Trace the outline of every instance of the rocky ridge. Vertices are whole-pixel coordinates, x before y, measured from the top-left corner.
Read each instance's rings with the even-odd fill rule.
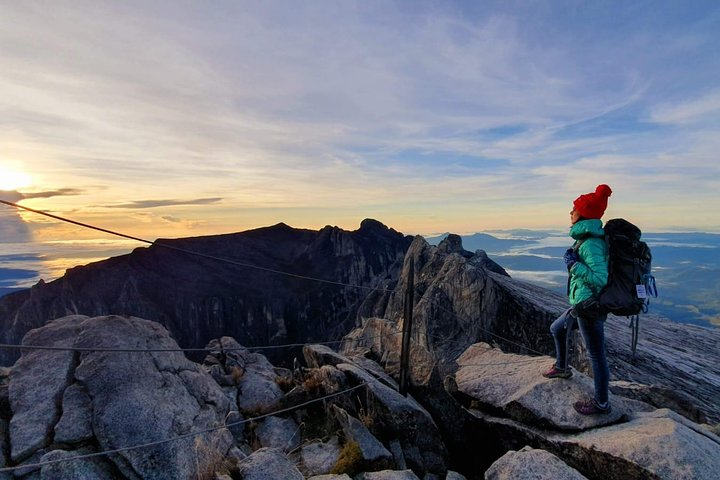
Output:
[[[329,226],[317,231],[292,228],[284,224],[232,234],[192,238],[156,240],[159,245],[136,249],[132,253],[68,270],[63,277],[48,283],[41,281],[30,289],[0,297],[0,342],[17,344],[27,331],[41,326],[53,319],[72,314],[95,316],[115,314],[135,316],[157,322],[169,329],[182,347],[194,347],[205,344],[211,339],[229,334],[248,346],[338,339],[355,326],[355,313],[370,289],[395,278],[411,239],[374,220],[365,219],[358,230],[348,231]],[[294,275],[325,279],[330,283],[318,283],[300,278],[241,266],[256,265],[266,269],[284,271]],[[0,350],[0,364],[9,365],[17,359],[17,352]],[[177,248],[228,260],[232,263],[180,252]],[[358,285],[364,288],[343,287],[332,282]]]

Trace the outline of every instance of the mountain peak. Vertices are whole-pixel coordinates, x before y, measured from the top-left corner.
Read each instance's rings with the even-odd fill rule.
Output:
[[[388,231],[389,229],[388,227],[379,221],[374,219],[366,218],[361,222],[359,230],[364,231],[370,231],[375,230]]]
[[[267,228],[274,229],[290,229],[294,228],[292,227],[287,224],[283,222],[280,222],[276,224],[269,227]]]

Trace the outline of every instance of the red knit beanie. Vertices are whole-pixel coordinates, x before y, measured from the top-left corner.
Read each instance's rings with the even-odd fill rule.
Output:
[[[600,219],[603,215],[607,207],[607,202],[612,193],[611,188],[605,184],[597,185],[595,192],[582,195],[579,196],[573,203],[575,210],[580,213],[581,216],[587,219]]]

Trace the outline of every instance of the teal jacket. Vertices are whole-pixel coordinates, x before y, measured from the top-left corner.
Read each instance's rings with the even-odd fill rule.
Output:
[[[570,236],[576,241],[574,246],[577,250],[579,261],[575,263],[569,272],[570,276],[568,297],[571,305],[575,305],[599,293],[606,286],[608,279],[608,249],[604,239],[604,231],[602,227],[602,221],[598,219],[589,219],[579,221],[570,228]],[[578,242],[581,242],[578,248]]]

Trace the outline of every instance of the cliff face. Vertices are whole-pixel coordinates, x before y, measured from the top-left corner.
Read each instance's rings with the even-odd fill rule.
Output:
[[[0,342],[17,344],[26,332],[56,318],[72,314],[95,316],[113,314],[137,316],[164,324],[183,347],[203,345],[210,339],[224,335],[233,336],[247,346],[337,339],[354,326],[355,311],[367,294],[366,290],[310,281],[187,254],[160,246],[137,249],[130,254],[71,269],[61,278],[48,283],[40,282],[29,290],[9,295],[0,299]],[[318,231],[295,229],[283,224],[235,234],[159,241],[170,246],[271,269],[338,282],[371,287],[397,278],[400,263],[411,239],[373,220],[365,220],[355,232],[328,226]],[[18,357],[14,352],[1,351],[0,361],[7,366]]]
[[[442,373],[452,372],[455,359],[469,346],[481,340],[501,346],[503,350],[529,354],[533,352],[550,353],[554,347],[548,326],[565,305],[562,298],[540,287],[510,278],[507,273],[481,250],[472,253],[463,249],[458,236],[450,235],[437,247],[429,245],[422,237],[416,237],[407,253],[405,263],[394,293],[372,293],[364,303],[359,315],[367,318],[374,317],[386,319],[396,324],[402,330],[403,322],[404,294],[407,288],[410,261],[414,263],[414,302],[413,337],[417,344],[428,350]]]

